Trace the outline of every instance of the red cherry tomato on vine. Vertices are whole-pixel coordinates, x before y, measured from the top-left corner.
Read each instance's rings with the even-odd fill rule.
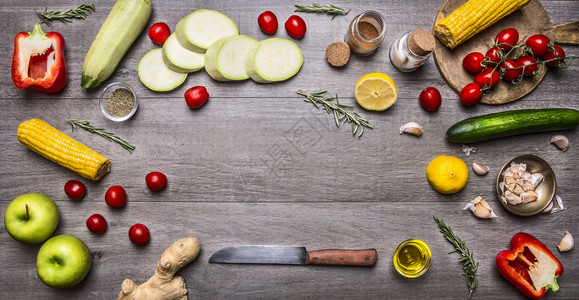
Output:
[[[498,33],[494,40],[498,47],[502,49],[506,52],[513,48],[511,47],[517,44],[519,39],[519,35],[518,31],[514,28],[507,28]]]
[[[194,86],[186,91],[184,95],[187,105],[191,108],[198,108],[202,106],[206,103],[209,98],[209,95],[205,87],[201,86]]]
[[[534,35],[528,38],[525,42],[525,44],[530,50],[535,57],[540,57],[546,55],[549,50],[549,46],[550,40],[547,36],[540,34],[536,35]]]
[[[116,185],[118,186],[111,186],[107,191],[105,195],[105,200],[108,205],[112,207],[118,207],[116,208],[122,207],[125,205],[127,196],[126,193],[125,189],[121,186]]]
[[[464,57],[463,61],[463,65],[466,70],[472,73],[476,74],[480,73],[483,69],[483,67],[481,64],[485,58],[485,57],[482,53],[476,52],[472,52],[470,53]]]
[[[69,197],[74,200],[78,200],[82,199],[85,195],[87,191],[86,186],[81,182],[77,180],[69,180],[64,186],[64,190],[68,197]]]
[[[486,52],[485,57],[486,61],[487,59],[487,66],[494,66],[501,61],[501,58],[503,54],[501,50],[499,48],[495,47],[493,48],[491,48]]]
[[[442,101],[440,92],[435,88],[433,87],[428,87],[421,92],[419,96],[419,100],[421,104],[426,110],[430,111],[434,111],[438,109],[441,105]]]
[[[515,79],[520,76],[522,72],[522,68],[518,69],[514,69],[520,66],[519,65],[519,64],[513,60],[509,59],[508,59],[501,65],[501,69],[504,71],[503,78],[505,80],[511,81]]]
[[[461,102],[465,105],[473,105],[481,101],[483,96],[480,87],[477,83],[469,83],[461,90],[460,95]]]
[[[105,218],[102,215],[98,214],[92,214],[86,221],[86,225],[88,229],[92,232],[98,234],[103,234],[107,227],[107,223]]]
[[[170,35],[171,31],[169,27],[166,23],[160,22],[154,24],[149,28],[148,33],[149,36],[152,41],[160,46],[162,46]]]
[[[301,38],[305,35],[306,31],[306,24],[304,20],[300,17],[296,15],[291,15],[285,23],[285,28],[289,35],[295,38]]]
[[[129,232],[129,237],[132,243],[136,244],[137,245],[143,245],[147,243],[149,241],[150,237],[150,233],[148,229],[145,225],[138,223],[130,227]]]
[[[488,89],[492,89],[498,85],[500,78],[500,76],[498,70],[493,70],[493,68],[487,68],[480,73],[475,76],[475,83],[476,83],[482,88]]]
[[[149,189],[153,191],[158,191],[164,189],[167,184],[167,178],[163,173],[159,172],[151,172],[146,175],[145,181],[146,179],[146,184]]]
[[[543,60],[548,61],[546,60],[554,59],[560,57],[565,57],[565,53],[563,49],[559,46],[558,45],[554,45],[554,49],[549,51],[543,58]],[[557,66],[565,60],[561,59],[558,59],[552,61],[546,62],[547,65],[552,67]]]
[[[259,15],[258,20],[258,24],[262,31],[267,34],[271,35],[275,33],[277,31],[278,27],[278,21],[276,16],[273,12],[269,11],[266,11]]]
[[[525,66],[524,71],[524,76],[532,76],[534,72],[538,69],[538,65],[532,65],[532,64],[537,62],[538,61],[531,56],[529,55],[524,55],[520,57],[516,61],[519,66]]]

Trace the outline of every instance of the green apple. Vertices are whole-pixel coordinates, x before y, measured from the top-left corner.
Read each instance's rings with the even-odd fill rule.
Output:
[[[4,217],[4,224],[7,231],[11,237],[20,242],[33,244],[42,242],[49,238],[55,230],[59,222],[59,215],[57,206],[50,198],[43,194],[37,193],[27,193],[16,198],[10,203],[6,209]]]
[[[85,278],[91,267],[91,255],[89,250],[83,241],[72,235],[58,235],[50,239],[43,244],[38,252],[37,261],[37,273],[42,282],[51,287],[56,288],[69,288],[79,283]]]

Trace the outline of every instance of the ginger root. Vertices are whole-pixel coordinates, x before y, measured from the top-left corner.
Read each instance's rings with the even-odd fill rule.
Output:
[[[154,276],[141,285],[137,286],[134,282],[129,279],[125,279],[122,284],[122,289],[117,298],[118,300],[125,299],[141,299],[154,300],[187,299],[187,292],[186,285],[183,278],[179,276],[175,276],[175,273],[192,261],[198,256],[200,249],[199,239],[192,237],[180,239],[164,251],[158,263]]]

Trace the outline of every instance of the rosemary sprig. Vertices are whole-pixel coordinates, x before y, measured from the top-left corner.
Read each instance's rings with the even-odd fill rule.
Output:
[[[86,19],[86,17],[95,11],[95,5],[86,3],[81,5],[74,9],[70,9],[63,12],[57,11],[47,11],[47,7],[43,12],[36,10],[36,14],[42,21],[48,25],[51,25],[51,20],[59,20],[59,21],[71,23],[73,18],[82,19]]]
[[[452,230],[443,220],[433,216],[440,229],[440,231],[443,235],[443,236],[456,248],[448,253],[458,252],[462,255],[459,261],[463,263],[462,269],[463,271],[462,275],[465,277],[466,284],[469,289],[469,293],[467,299],[470,299],[471,295],[478,285],[478,280],[476,277],[476,272],[478,268],[478,263],[474,259],[473,255],[470,251],[466,246],[464,241],[454,234]]]
[[[295,12],[318,13],[327,13],[333,15],[332,20],[337,16],[340,15],[346,15],[350,12],[350,8],[347,11],[339,7],[335,6],[331,4],[329,5],[313,4],[312,6],[300,5],[295,5],[296,9]]]
[[[322,90],[312,93],[308,93],[302,90],[298,90],[297,94],[307,97],[303,101],[311,103],[318,108],[322,105],[328,114],[333,114],[337,126],[339,127],[342,120],[346,123],[352,123],[352,134],[355,136],[359,128],[362,127],[357,137],[361,137],[364,132],[364,127],[373,128],[369,123],[368,120],[362,117],[355,112],[345,109],[354,107],[339,103],[338,94],[334,97],[327,97],[322,95],[326,93],[326,91]],[[336,102],[332,102],[335,98]]]
[[[104,130],[104,128],[97,128],[91,125],[90,125],[89,121],[85,120],[71,119],[65,120],[70,123],[73,131],[77,126],[90,132],[95,133],[103,137],[112,142],[116,142],[131,153],[136,148],[128,142],[113,134]]]

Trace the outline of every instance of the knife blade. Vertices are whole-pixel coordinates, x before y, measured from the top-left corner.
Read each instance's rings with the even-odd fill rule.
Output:
[[[294,265],[336,265],[359,266],[369,267],[375,265],[377,258],[377,253],[376,249],[353,250],[335,249],[331,249],[312,251],[307,251],[305,247],[278,246],[272,245],[249,245],[245,246],[234,246],[223,248],[215,252],[209,259],[209,263],[242,264],[271,264]]]

